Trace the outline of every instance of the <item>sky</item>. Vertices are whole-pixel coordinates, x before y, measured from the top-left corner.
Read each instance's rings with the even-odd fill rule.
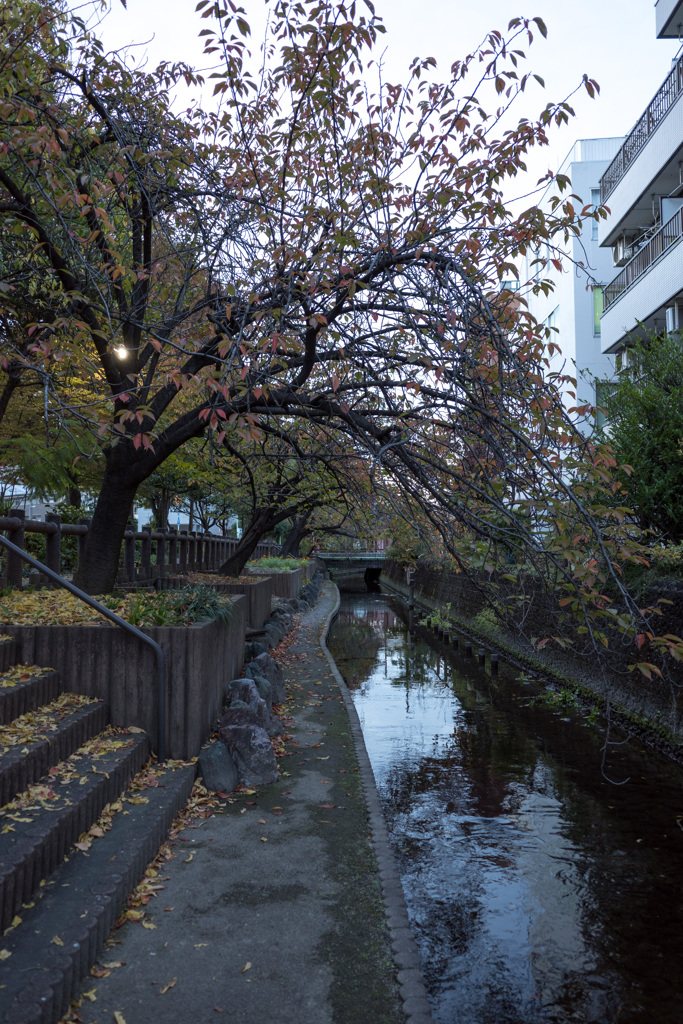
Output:
[[[534,183],[548,168],[557,169],[575,139],[624,135],[629,131],[660,86],[679,47],[677,40],[656,40],[654,3],[650,0],[488,0],[479,3],[464,0],[375,0],[375,7],[388,29],[381,42],[388,81],[405,81],[407,67],[415,56],[433,56],[445,75],[451,63],[472,51],[492,28],[505,29],[512,16],[543,17],[549,31],[546,41],[537,33],[527,61],[528,69],[545,78],[546,90],[531,89],[518,113],[534,117],[549,99],[561,100],[579,84],[584,73],[598,81],[601,95],[593,101],[583,92],[572,101],[577,117],[553,135],[552,147],[542,150],[529,167]],[[136,53],[146,52],[151,63],[166,59],[202,64],[202,47],[196,35],[203,25],[194,13],[195,0],[127,0],[127,11],[117,0],[100,30],[107,46],[114,50],[132,41],[148,43]],[[263,34],[265,4],[262,0],[241,0],[253,29],[253,49],[257,49]]]

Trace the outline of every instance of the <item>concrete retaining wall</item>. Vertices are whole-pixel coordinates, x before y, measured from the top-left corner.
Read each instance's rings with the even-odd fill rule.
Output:
[[[220,576],[216,576],[216,582],[205,583],[220,593],[231,595],[244,595],[246,602],[246,621],[251,628],[257,630],[261,629],[271,614],[272,597],[274,593],[272,577],[262,577],[253,582],[236,583],[220,582]],[[177,589],[190,585],[187,577],[181,576],[158,578],[156,585],[158,590]]]
[[[123,726],[134,725],[148,732],[152,745],[156,746],[158,708],[155,658],[152,650],[118,627],[106,625],[26,626],[8,624],[0,626],[0,631],[16,637],[22,662],[40,664],[57,669],[67,690],[103,699],[109,704],[111,724]],[[244,635],[246,623],[246,599],[240,595],[233,599],[233,621],[228,625],[217,622],[200,623],[189,627],[150,627],[142,630],[163,647],[167,659],[169,690],[167,735],[168,757],[183,759],[196,756],[221,709],[226,684],[240,673],[244,659]]]

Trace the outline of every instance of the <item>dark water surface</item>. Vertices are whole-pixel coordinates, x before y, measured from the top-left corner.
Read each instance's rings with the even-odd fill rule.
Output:
[[[532,1024],[548,1022],[682,1024],[683,1012],[683,771],[627,743],[610,748],[607,764],[609,778],[628,783],[614,786],[600,772],[603,733],[576,712],[530,704],[530,691],[509,672],[493,677],[466,658],[450,652],[447,659],[418,639],[411,647],[406,627],[381,594],[345,594],[329,644],[340,670],[352,689],[401,874],[437,1024]]]

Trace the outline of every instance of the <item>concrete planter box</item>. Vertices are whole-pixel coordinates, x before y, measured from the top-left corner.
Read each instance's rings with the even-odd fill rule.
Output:
[[[264,570],[272,573],[271,579],[273,587],[273,596],[291,599],[299,596],[304,579],[304,567],[293,570],[284,572],[277,572],[273,570]],[[259,570],[251,570],[255,575],[260,575]]]
[[[261,630],[271,613],[271,599],[274,593],[272,580],[272,576],[260,577],[252,582],[237,583],[221,582],[221,577],[217,576],[215,581],[208,584],[219,593],[231,595],[244,595],[246,603],[246,621],[252,629]],[[159,578],[156,585],[158,590],[175,589],[181,589],[189,584],[187,577],[181,576]]]
[[[111,724],[123,726],[133,725],[148,731],[152,744],[156,748],[158,710],[156,686],[156,665],[153,651],[114,625],[24,626],[0,624],[0,631],[16,637],[22,662],[48,666],[58,671],[67,690],[96,697],[108,702]],[[207,622],[185,627],[150,627],[142,630],[163,647],[167,658],[168,686],[167,752],[169,757],[184,759],[197,755],[222,707],[226,684],[238,675],[243,665],[246,600],[240,595],[233,599],[234,616],[232,623]]]

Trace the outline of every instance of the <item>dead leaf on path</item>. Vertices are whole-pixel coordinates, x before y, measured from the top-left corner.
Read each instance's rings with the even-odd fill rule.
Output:
[[[218,1013],[224,1013],[224,1009],[223,1008],[218,1006],[214,1006],[214,1011]]]
[[[103,967],[92,967],[90,971],[91,976],[98,978],[104,978],[110,976],[111,972],[110,970]]]
[[[162,995],[175,986],[177,982],[177,977],[173,977],[169,982],[160,989],[159,994]]]
[[[7,959],[12,955],[11,951],[10,951],[6,949],[2,949],[4,950],[0,950],[0,961],[3,961]]]
[[[317,759],[320,760],[324,761],[329,759],[329,755],[326,757],[322,757],[318,756]]]
[[[84,991],[82,994],[83,998],[87,998],[91,1002],[96,1001],[96,989],[94,988],[89,991]]]
[[[122,1014],[118,1011],[115,1011],[114,1014],[115,1024],[126,1024],[126,1021]]]
[[[188,863],[192,861],[194,856],[194,852],[191,852],[187,858],[185,858],[184,863]]]
[[[241,971],[241,973],[245,973],[249,970],[250,970],[252,966],[251,962],[247,962],[245,966]]]
[[[63,940],[57,935],[55,935],[51,941],[51,943],[59,946],[63,946],[64,944]]]
[[[195,945],[195,948],[200,948],[208,946],[208,943],[198,943],[193,945]]]
[[[265,837],[261,837],[261,842],[267,842],[267,838]]]
[[[166,912],[169,912],[174,910],[174,907],[169,906],[165,907],[162,909]]]
[[[264,824],[266,823],[265,819],[258,819],[258,823],[260,824]]]
[[[103,962],[102,966],[105,968],[112,969],[120,968],[125,965],[126,961],[114,961],[110,962]]]
[[[141,728],[133,726],[128,726],[127,728],[126,726],[126,731],[130,733],[135,733],[142,734],[146,731]]]

